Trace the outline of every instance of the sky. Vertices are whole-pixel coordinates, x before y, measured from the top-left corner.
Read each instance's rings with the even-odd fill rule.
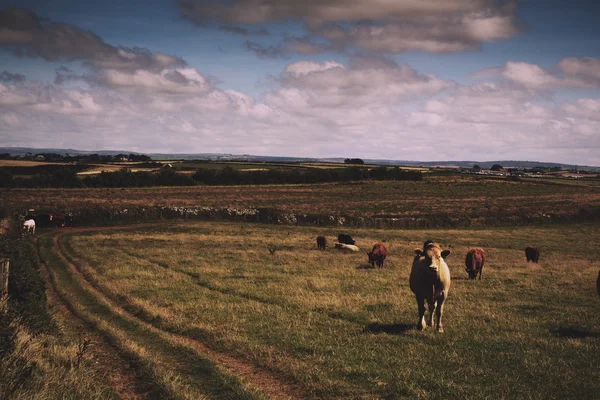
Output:
[[[332,157],[429,161],[490,160],[523,160],[600,166],[600,1],[529,0],[515,1],[477,0],[143,0],[94,0],[0,0],[0,147],[72,148],[82,150],[119,150],[152,153],[222,153],[301,157]]]

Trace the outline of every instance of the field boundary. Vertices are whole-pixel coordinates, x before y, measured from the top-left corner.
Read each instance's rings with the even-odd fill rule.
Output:
[[[385,214],[381,215],[361,216],[342,214],[313,214],[288,212],[272,208],[219,208],[206,206],[194,207],[162,206],[117,208],[99,207],[74,211],[74,226],[100,226],[139,223],[149,223],[169,220],[233,221],[283,225],[366,228],[384,229],[475,228],[516,226],[584,222],[600,220],[600,206],[582,207],[566,213],[552,215],[540,212],[532,213],[518,213],[506,215],[499,214],[494,216],[452,216],[450,212],[410,217]]]

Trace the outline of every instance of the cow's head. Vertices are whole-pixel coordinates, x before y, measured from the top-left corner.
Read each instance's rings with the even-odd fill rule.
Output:
[[[441,260],[447,258],[451,254],[451,250],[442,250],[438,244],[431,242],[422,250],[417,248],[415,251],[416,256],[420,257],[424,257],[426,262],[429,266],[432,271],[438,271],[440,266]]]
[[[477,270],[466,267],[465,269],[468,275],[469,279],[476,279],[477,274]]]

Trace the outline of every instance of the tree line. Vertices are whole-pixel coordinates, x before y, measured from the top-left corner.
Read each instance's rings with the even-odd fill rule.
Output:
[[[388,167],[382,166],[370,169],[357,167],[322,169],[317,168],[304,170],[290,169],[271,169],[264,171],[241,171],[228,166],[222,169],[199,169],[192,175],[178,173],[172,169],[162,169],[157,172],[146,171],[138,172],[132,172],[126,168],[113,172],[105,172],[80,178],[77,174],[78,169],[65,167],[45,170],[29,177],[14,176],[8,167],[0,168],[0,187],[9,188],[72,188],[95,187],[134,187],[167,186],[222,185],[296,184],[301,184],[356,181],[361,180],[389,180],[418,181],[422,179],[422,173],[418,171],[411,171],[403,170],[397,167]]]

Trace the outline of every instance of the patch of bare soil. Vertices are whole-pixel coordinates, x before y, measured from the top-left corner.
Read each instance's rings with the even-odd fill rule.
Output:
[[[110,305],[113,311],[124,317],[135,321],[151,331],[159,333],[167,337],[174,342],[191,348],[221,367],[230,374],[238,377],[251,388],[259,390],[272,399],[300,399],[308,397],[297,384],[282,381],[268,372],[254,365],[246,363],[230,355],[214,351],[198,341],[185,336],[163,330],[131,314],[87,281],[83,274],[65,257],[58,243],[59,238],[66,233],[95,231],[132,229],[144,226],[155,226],[161,224],[136,224],[135,225],[104,227],[96,227],[74,228],[65,229],[54,235],[54,251],[68,267],[73,275],[80,281],[82,285],[101,301]]]

